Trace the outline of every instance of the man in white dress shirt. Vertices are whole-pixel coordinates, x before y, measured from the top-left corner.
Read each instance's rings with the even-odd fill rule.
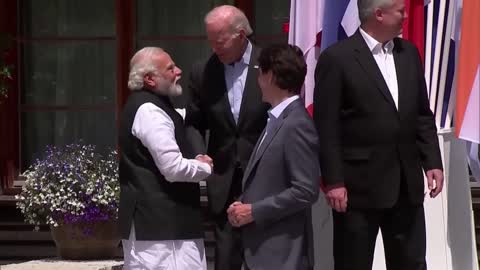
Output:
[[[168,97],[181,94],[182,88],[176,83],[180,79],[181,71],[166,52],[159,48],[147,47],[137,52],[131,60],[128,87],[132,90],[121,117],[120,140],[121,155],[120,162],[120,183],[121,187],[119,213],[119,219],[124,255],[124,269],[162,269],[177,270],[206,269],[206,264],[200,205],[199,182],[211,174],[213,164],[209,157],[200,155],[195,159],[185,136],[182,117],[176,112]]]

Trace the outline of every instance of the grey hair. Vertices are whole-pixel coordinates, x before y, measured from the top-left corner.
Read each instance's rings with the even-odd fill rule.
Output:
[[[130,69],[128,83],[128,88],[133,91],[142,89],[144,86],[144,76],[149,73],[155,72],[156,68],[153,62],[153,56],[164,52],[164,50],[160,48],[156,47],[145,47],[140,50],[131,58],[130,63]]]
[[[220,19],[229,24],[232,32],[236,32],[244,29],[246,36],[252,35],[253,31],[247,18],[245,14],[239,9],[233,6],[229,5],[222,5],[215,8],[208,12],[204,19],[205,24],[215,21]]]
[[[393,0],[357,0],[358,11],[359,13],[359,17],[361,24],[364,24],[368,19],[374,12],[376,8],[388,6],[393,4]]]

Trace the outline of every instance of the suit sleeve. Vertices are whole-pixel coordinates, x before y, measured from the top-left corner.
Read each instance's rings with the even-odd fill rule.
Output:
[[[342,73],[340,68],[331,54],[327,50],[320,55],[315,71],[314,105],[313,116],[319,137],[320,150],[318,154],[322,171],[322,175],[323,181],[326,187],[343,186],[344,181],[342,161],[341,130],[340,114],[342,105]]]
[[[418,69],[418,82],[417,80],[418,88],[418,108],[417,131],[417,145],[420,153],[423,169],[426,171],[433,169],[443,169],[437,134],[437,130],[433,114],[430,108],[427,92],[426,84],[420,56],[415,46],[412,51],[416,62],[416,66]]]
[[[208,126],[204,111],[201,97],[203,70],[204,65],[200,62],[193,65],[191,74],[190,72],[187,90],[187,99],[186,114],[185,118],[186,132],[187,139],[191,142],[192,148],[195,155],[206,153],[205,140],[205,133]]]
[[[317,200],[319,192],[319,183],[320,169],[317,156],[318,144],[318,138],[314,126],[309,123],[309,119],[301,120],[300,126],[293,126],[288,131],[285,140],[284,154],[285,158],[284,162],[288,172],[288,179],[291,185],[289,188],[278,194],[266,198],[252,204],[252,215],[256,223],[260,225],[265,225],[276,222],[284,217],[294,214],[307,208]]]

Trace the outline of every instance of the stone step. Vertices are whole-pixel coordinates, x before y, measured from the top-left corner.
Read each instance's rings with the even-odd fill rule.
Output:
[[[61,270],[65,269],[78,270],[122,270],[123,261],[119,260],[99,261],[67,261],[56,259],[44,259],[42,260],[30,261],[18,264],[11,264],[2,266],[2,270],[54,270]]]

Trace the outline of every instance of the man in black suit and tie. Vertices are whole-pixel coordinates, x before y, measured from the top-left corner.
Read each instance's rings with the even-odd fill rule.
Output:
[[[320,139],[320,159],[327,199],[334,210],[334,258],[336,270],[350,269],[361,270],[371,269],[378,230],[382,230],[387,269],[426,269],[425,252],[426,246],[425,225],[423,203],[424,199],[423,170],[426,174],[431,197],[435,197],[441,192],[443,185],[442,163],[434,120],[429,105],[421,60],[415,46],[407,41],[397,37],[401,33],[403,20],[407,17],[403,0],[357,0],[361,26],[353,36],[330,47],[321,54],[315,71],[314,116]]]
[[[204,64],[195,66],[191,75],[189,89],[191,99],[187,107],[185,120],[197,154],[205,153],[204,139],[198,134],[204,134],[209,130],[208,148],[206,152],[211,156],[215,163],[214,172],[208,180],[207,188],[210,212],[215,222],[215,270],[240,270],[242,262],[242,252],[240,235],[238,229],[232,228],[227,219],[226,211],[228,207],[241,193],[241,180],[249,158],[255,144],[266,123],[268,105],[262,102],[261,93],[256,84],[256,74],[257,56],[260,50],[251,43],[247,37],[253,33],[245,14],[234,6],[223,5],[215,8],[206,15],[205,22],[208,41],[214,53]]]

